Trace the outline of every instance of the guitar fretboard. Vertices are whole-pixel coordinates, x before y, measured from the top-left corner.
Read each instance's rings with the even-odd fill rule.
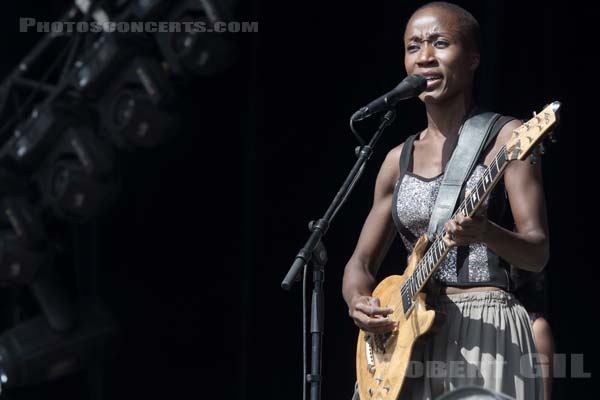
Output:
[[[402,285],[401,290],[405,314],[409,311],[415,295],[422,290],[428,280],[446,256],[450,249],[441,238],[447,233],[443,229],[442,231],[426,252],[423,257],[416,266],[413,272]],[[462,213],[469,217],[473,216],[486,197],[491,191],[502,175],[508,163],[507,151],[506,146],[503,146],[494,159],[485,171],[482,176],[473,189],[457,209],[452,218],[455,218],[457,214]]]

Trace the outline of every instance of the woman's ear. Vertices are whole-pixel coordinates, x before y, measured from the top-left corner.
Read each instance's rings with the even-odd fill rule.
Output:
[[[470,71],[475,71],[478,67],[480,63],[480,54],[477,52],[472,52],[471,55],[471,59],[469,67]]]

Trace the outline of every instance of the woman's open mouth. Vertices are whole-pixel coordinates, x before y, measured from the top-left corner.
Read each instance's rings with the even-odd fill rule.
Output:
[[[440,85],[442,81],[442,77],[440,76],[428,76],[427,78],[426,76],[427,82],[427,89],[431,89]]]

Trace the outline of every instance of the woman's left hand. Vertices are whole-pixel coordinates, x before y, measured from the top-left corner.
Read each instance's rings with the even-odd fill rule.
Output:
[[[461,213],[457,214],[455,218],[448,221],[444,226],[446,233],[443,239],[447,246],[462,246],[474,243],[484,242],[485,237],[489,227],[489,223],[484,207],[472,217],[468,217]]]

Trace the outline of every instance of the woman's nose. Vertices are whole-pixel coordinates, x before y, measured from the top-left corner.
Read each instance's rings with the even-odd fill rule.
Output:
[[[428,65],[434,62],[435,62],[435,55],[434,50],[431,45],[427,42],[423,42],[423,44],[420,49],[419,52],[417,59],[417,63],[420,65]]]

